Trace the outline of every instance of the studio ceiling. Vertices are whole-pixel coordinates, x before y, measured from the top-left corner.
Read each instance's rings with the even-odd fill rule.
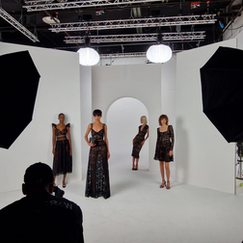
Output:
[[[102,54],[145,53],[149,46],[157,42],[158,33],[161,33],[162,43],[167,44],[171,47],[174,52],[178,52],[221,41],[223,33],[229,26],[226,25],[239,16],[242,9],[242,5],[241,1],[191,1],[183,0],[179,1],[173,0],[103,0],[76,0],[71,1],[61,0],[54,1],[50,0],[40,1],[1,0],[0,27],[0,38],[2,42],[15,43],[71,51],[76,52],[84,43],[85,37],[89,35],[92,47]],[[12,17],[37,38],[33,42],[26,35],[22,33],[6,20],[6,15]],[[55,22],[52,25],[45,23],[42,18],[48,16]]]

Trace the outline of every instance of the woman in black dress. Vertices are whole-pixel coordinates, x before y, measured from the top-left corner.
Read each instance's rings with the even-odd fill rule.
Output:
[[[168,125],[168,117],[165,115],[161,115],[159,118],[159,123],[160,127],[158,128],[157,129],[157,140],[155,154],[154,159],[160,161],[160,168],[162,179],[162,183],[159,188],[163,188],[166,185],[166,189],[170,189],[170,171],[169,162],[173,161],[173,155],[174,137],[174,133],[172,125]],[[164,175],[164,167],[166,171],[167,183],[167,187]]]
[[[141,124],[143,124],[138,127],[138,133],[133,140],[133,151],[132,149],[133,165],[132,170],[137,170],[138,168],[139,154],[143,145],[148,138],[149,136],[149,127],[147,124],[147,120],[146,116],[142,116],[140,122],[141,120]],[[146,138],[145,136],[146,134]]]
[[[98,197],[102,196],[106,199],[110,197],[109,171],[108,168],[108,160],[110,157],[109,147],[107,135],[107,126],[103,123],[100,120],[102,116],[102,112],[99,110],[93,110],[93,117],[96,122],[89,124],[84,138],[87,143],[90,147],[90,150],[88,166],[86,182],[86,189],[85,196],[88,197],[98,198]],[[93,141],[88,141],[88,135],[91,131]]]
[[[57,124],[52,123],[53,137],[53,153],[54,157],[53,160],[53,164],[54,184],[55,182],[56,176],[60,174],[63,174],[63,178],[62,185],[65,189],[66,185],[65,178],[66,180],[66,174],[72,172],[72,149],[71,145],[70,126],[70,122],[66,125],[64,124],[65,116],[62,112],[58,115],[59,123]]]

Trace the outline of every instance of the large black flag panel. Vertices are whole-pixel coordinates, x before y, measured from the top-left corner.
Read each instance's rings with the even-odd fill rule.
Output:
[[[200,70],[202,91],[203,111],[209,119],[228,142],[243,142],[243,50],[225,47],[220,47]]]
[[[0,112],[1,116],[0,123],[0,147],[8,149],[22,132],[30,122],[31,122],[35,103],[39,80],[40,76],[28,51],[23,51],[19,52],[13,53],[0,56],[0,70],[1,68],[0,77]]]

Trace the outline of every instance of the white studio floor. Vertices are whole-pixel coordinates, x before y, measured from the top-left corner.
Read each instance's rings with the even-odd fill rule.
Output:
[[[144,170],[133,171],[129,168],[115,167],[110,167],[110,180],[112,197],[106,200],[102,198],[94,199],[84,197],[85,181],[67,184],[65,191],[65,197],[76,202],[82,208],[84,219],[84,235],[86,243],[241,243],[243,239],[243,194],[237,195],[233,195],[187,185],[183,184],[179,184],[172,181],[170,190],[160,189],[159,186],[161,181],[159,172],[155,173]],[[23,196],[20,191],[0,193],[0,208]]]

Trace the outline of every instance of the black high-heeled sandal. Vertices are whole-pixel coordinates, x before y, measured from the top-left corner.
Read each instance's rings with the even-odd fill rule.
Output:
[[[162,185],[161,183],[160,188],[164,188],[166,186],[166,182],[163,178]]]

